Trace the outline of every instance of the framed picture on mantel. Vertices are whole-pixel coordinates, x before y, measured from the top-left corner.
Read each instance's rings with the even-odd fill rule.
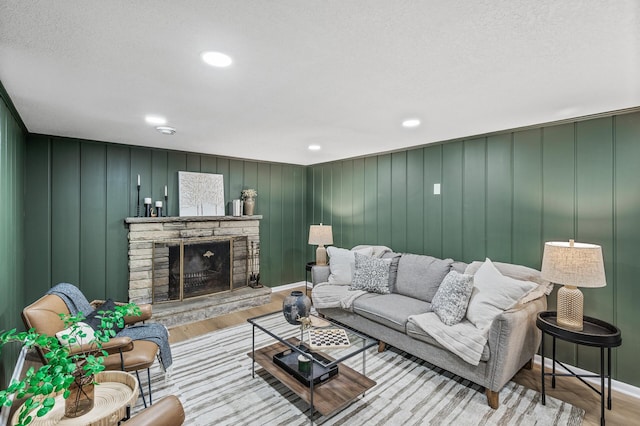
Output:
[[[225,216],[225,209],[223,175],[219,174],[200,173],[192,172],[178,171],[179,195],[179,216]]]

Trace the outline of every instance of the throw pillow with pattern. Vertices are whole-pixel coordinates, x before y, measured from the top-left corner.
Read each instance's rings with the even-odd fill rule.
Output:
[[[458,323],[464,318],[473,289],[473,275],[463,274],[455,271],[451,271],[446,275],[433,298],[432,303],[432,309],[438,316],[443,323],[450,326]]]
[[[355,269],[352,283],[348,290],[362,290],[375,293],[386,294],[390,294],[389,281],[389,272],[391,259],[380,259],[355,253]]]

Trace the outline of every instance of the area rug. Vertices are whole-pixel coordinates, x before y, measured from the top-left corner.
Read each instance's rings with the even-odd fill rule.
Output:
[[[580,425],[585,411],[547,395],[545,407],[541,403],[541,394],[510,381],[500,393],[500,406],[496,411],[489,407],[482,388],[403,352],[392,349],[380,353],[373,347],[366,355],[366,375],[376,381],[377,385],[342,411],[328,418],[314,414],[314,424],[340,425]],[[256,377],[251,376],[252,363],[247,353],[251,351],[252,328],[249,323],[218,331],[172,345],[174,363],[172,376],[166,377],[156,364],[152,369],[151,377],[154,402],[169,394],[175,394],[180,398],[186,413],[186,425],[309,425],[309,406],[256,364]],[[273,343],[274,339],[256,329],[256,348]],[[276,333],[289,336],[298,335],[297,327],[283,325]],[[352,368],[362,372],[362,356],[357,356],[345,362]],[[142,400],[139,399],[133,413],[142,409]]]

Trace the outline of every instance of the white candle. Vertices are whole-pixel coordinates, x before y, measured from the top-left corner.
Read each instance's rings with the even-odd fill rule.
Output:
[[[155,206],[158,207],[162,208],[163,203],[161,202],[163,201],[156,201]]]
[[[165,185],[164,190],[164,194],[166,198],[168,196],[168,192],[167,185]]]
[[[138,173],[137,178],[137,185],[140,186],[140,176]]]
[[[150,198],[144,198],[144,204],[150,204],[152,203],[152,199]]]

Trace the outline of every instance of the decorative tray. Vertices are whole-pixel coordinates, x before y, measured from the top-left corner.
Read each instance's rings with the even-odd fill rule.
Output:
[[[291,349],[273,355],[273,362],[295,378],[301,383],[309,388],[311,381],[311,372],[313,375],[313,382],[314,386],[321,384],[338,374],[338,365],[328,368],[319,362],[329,363],[333,360],[328,359],[317,353],[313,353],[313,367],[310,372],[300,371],[298,365],[298,359],[299,353]],[[310,351],[306,346],[299,348],[308,354]]]

